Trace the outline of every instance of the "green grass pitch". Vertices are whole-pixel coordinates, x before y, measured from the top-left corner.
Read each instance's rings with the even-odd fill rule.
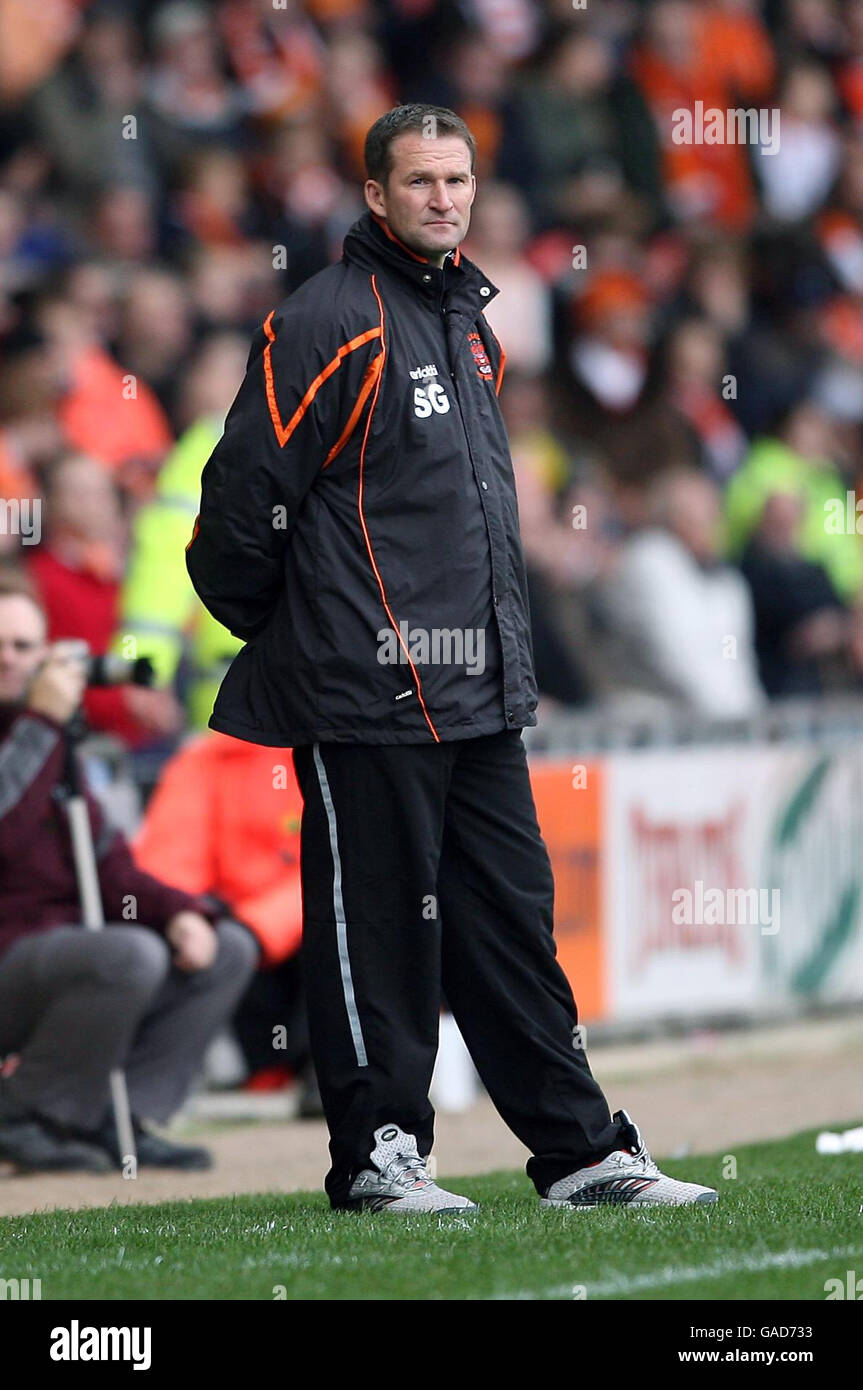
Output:
[[[287,1300],[392,1299],[625,1299],[670,1300],[825,1299],[825,1282],[854,1270],[863,1278],[863,1155],[818,1156],[812,1131],[787,1139],[661,1164],[670,1175],[709,1183],[720,1190],[720,1202],[714,1207],[568,1210],[541,1209],[523,1172],[499,1172],[460,1179],[445,1174],[438,1180],[482,1203],[477,1214],[434,1217],[331,1213],[323,1194],[270,1194],[30,1215],[0,1221],[0,1273],[42,1280],[42,1299]],[[737,1178],[726,1177],[729,1153],[736,1160]]]

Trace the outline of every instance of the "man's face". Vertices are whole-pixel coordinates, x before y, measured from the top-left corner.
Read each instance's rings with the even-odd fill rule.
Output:
[[[0,703],[13,704],[21,701],[37,668],[47,655],[45,625],[41,613],[32,601],[25,596],[9,595],[0,598]]]
[[[669,505],[669,527],[699,562],[708,563],[714,560],[719,552],[721,514],[718,495],[714,486],[707,479],[686,477],[677,483]]]
[[[446,254],[456,248],[466,235],[477,183],[470,170],[470,152],[464,140],[456,136],[427,138],[420,133],[409,132],[397,137],[390,146],[392,168],[385,185],[369,179],[365,186],[366,201],[373,212],[385,219],[390,229],[408,248],[437,265],[441,265]]]

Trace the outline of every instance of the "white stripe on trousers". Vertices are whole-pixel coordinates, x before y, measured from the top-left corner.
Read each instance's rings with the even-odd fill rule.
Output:
[[[358,1065],[365,1068],[368,1064],[365,1046],[355,998],[347,941],[347,927],[342,896],[342,876],[334,805],[318,742],[312,748],[324,805],[326,810],[333,863],[333,897],[339,962],[345,1005]]]

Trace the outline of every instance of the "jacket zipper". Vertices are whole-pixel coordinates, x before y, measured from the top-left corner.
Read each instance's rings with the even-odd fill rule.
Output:
[[[476,467],[472,448],[461,405],[456,381],[452,366],[448,339],[447,318],[443,304],[445,287],[445,262],[442,268],[441,287],[438,307],[443,326],[443,339],[448,371],[467,449],[473,475],[476,482]],[[494,549],[485,504],[480,493],[480,503],[485,521],[489,545],[491,564],[492,614],[497,626],[501,651],[501,670],[504,700],[504,709],[508,717],[509,693],[507,685],[503,633],[501,632],[498,611],[499,600],[494,569]]]

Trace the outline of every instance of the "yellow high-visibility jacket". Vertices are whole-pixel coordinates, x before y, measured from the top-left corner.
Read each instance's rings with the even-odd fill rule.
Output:
[[[121,655],[149,656],[153,663],[158,686],[173,682],[182,654],[187,654],[191,668],[186,708],[192,728],[205,728],[224,673],[243,644],[206,610],[193,589],[185,564],[185,548],[199,505],[201,472],[222,433],[225,418],[214,415],[199,418],[182,434],[160,470],[153,499],[138,511],[133,527],[129,564],[122,591],[120,626],[111,646]],[[134,651],[130,651],[129,636],[135,639]]]

